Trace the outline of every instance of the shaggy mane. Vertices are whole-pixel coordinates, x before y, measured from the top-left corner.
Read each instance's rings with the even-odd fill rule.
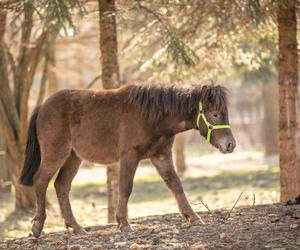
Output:
[[[209,85],[192,85],[188,86],[164,85],[132,85],[130,89],[129,98],[129,103],[133,104],[138,107],[141,112],[149,121],[154,122],[159,120],[166,115],[174,115],[179,112],[181,113],[185,112],[186,113],[197,112],[199,102],[201,99],[204,109],[224,111],[227,109],[227,89],[218,85],[211,84]]]

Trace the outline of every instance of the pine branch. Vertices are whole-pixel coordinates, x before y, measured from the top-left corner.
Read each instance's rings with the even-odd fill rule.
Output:
[[[172,31],[171,29],[162,19],[156,12],[146,6],[141,4],[139,0],[137,3],[139,8],[140,8],[151,14],[161,25],[163,27],[167,34],[166,45],[167,49],[166,50],[172,60],[171,61],[175,63],[175,65],[195,66],[198,59],[198,58],[196,54],[189,46],[185,44],[183,40]]]

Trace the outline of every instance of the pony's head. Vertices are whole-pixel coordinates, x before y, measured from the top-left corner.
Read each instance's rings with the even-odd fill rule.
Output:
[[[201,135],[206,138],[207,141],[217,148],[223,153],[231,153],[235,149],[236,143],[230,128],[228,116],[227,101],[227,92],[226,88],[216,85],[205,85],[201,87],[200,100],[198,104],[198,112],[196,120],[196,125],[199,130]]]

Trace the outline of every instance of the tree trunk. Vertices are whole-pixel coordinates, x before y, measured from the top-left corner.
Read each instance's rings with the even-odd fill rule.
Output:
[[[26,138],[28,118],[28,103],[29,95],[43,46],[48,36],[48,32],[44,31],[35,41],[30,41],[33,22],[32,20],[33,10],[30,2],[25,2],[24,8],[21,33],[20,38],[20,45],[17,59],[13,58],[13,55],[6,43],[4,38],[6,29],[6,12],[0,9],[0,90],[0,129],[4,138],[7,147],[6,154],[8,158],[11,169],[11,180],[15,189],[16,197],[16,209],[26,209],[35,207],[35,200],[32,188],[27,188],[19,184],[18,180],[18,176],[23,163],[24,152],[26,143]]]
[[[273,135],[278,135],[278,118],[279,114],[278,103],[278,90],[277,85],[273,84],[274,83],[271,83],[262,85],[263,101],[264,114],[263,133],[265,149],[265,157],[268,158],[269,156],[273,156],[278,154],[278,137]]]
[[[47,86],[49,70],[49,50],[47,50],[46,55],[44,61],[43,69],[40,83],[40,87],[38,96],[36,104],[36,106],[38,106],[42,104],[45,98],[47,90]]]
[[[279,76],[279,140],[280,166],[280,200],[284,201],[295,198],[299,193],[299,175],[300,171],[297,153],[297,143],[296,136],[298,131],[296,107],[297,107],[298,89],[298,65],[297,42],[297,29],[296,6],[296,0],[288,0],[281,3],[278,10],[278,21],[279,43],[279,64],[278,68]]]
[[[6,146],[3,138],[1,134],[0,136],[0,193],[3,192],[10,192],[11,190],[11,183],[10,168],[8,158],[6,154]]]
[[[184,133],[180,133],[175,136],[174,147],[175,159],[175,163],[176,169],[179,175],[183,175],[186,170],[185,155],[184,149],[185,143],[185,137]]]
[[[106,166],[107,179],[107,183],[108,211],[108,223],[111,223],[115,221],[116,206],[118,201],[118,182],[119,174],[118,170],[119,168],[118,164],[110,164]]]
[[[35,202],[35,195],[32,187],[28,187],[23,185],[19,183],[19,176],[13,173],[12,180],[15,190],[15,209],[18,210],[20,209],[25,210],[34,208],[36,203]]]
[[[102,84],[103,88],[108,89],[119,87],[120,81],[119,72],[118,55],[117,40],[116,21],[115,0],[98,0],[99,6],[99,17],[100,39],[101,62],[102,74]],[[108,223],[115,221],[115,215],[117,202],[118,192],[118,186],[119,164],[110,164],[107,168],[108,210]]]
[[[48,96],[49,96],[55,93],[58,89],[58,82],[55,70],[56,66],[56,59],[55,46],[54,44],[50,44],[48,50],[48,62],[49,66],[48,77]]]

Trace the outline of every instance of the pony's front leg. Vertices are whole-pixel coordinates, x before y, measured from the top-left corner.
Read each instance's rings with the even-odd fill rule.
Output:
[[[154,165],[162,178],[173,193],[175,197],[180,211],[183,217],[192,224],[199,225],[204,223],[200,217],[194,212],[188,201],[186,197],[180,180],[174,168],[172,157],[171,150],[167,150],[169,151],[152,157],[151,156],[151,160]]]
[[[118,204],[116,214],[116,219],[118,224],[118,228],[123,232],[129,232],[132,230],[128,222],[128,219],[127,206],[130,195],[132,191],[134,175],[138,164],[138,158],[136,152],[133,150],[124,154],[120,160],[119,184],[119,191]]]

